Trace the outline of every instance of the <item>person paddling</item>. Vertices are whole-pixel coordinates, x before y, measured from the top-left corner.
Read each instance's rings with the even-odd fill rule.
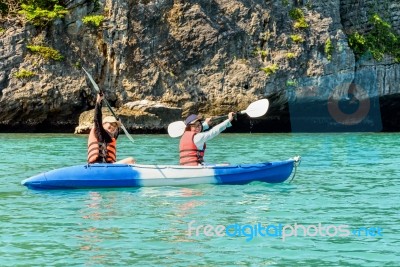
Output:
[[[204,157],[206,146],[206,141],[210,140],[218,135],[228,127],[232,126],[231,122],[233,119],[234,112],[230,112],[227,119],[213,127],[212,129],[206,132],[201,132],[208,129],[211,118],[207,118],[202,124],[201,119],[198,115],[192,114],[186,118],[185,122],[184,122],[186,126],[185,131],[181,138],[179,147],[180,153],[180,165],[193,166],[200,165],[204,164]]]
[[[91,129],[88,140],[88,157],[87,159],[88,163],[110,163],[131,164],[135,164],[135,158],[129,157],[119,161],[116,161],[117,157],[116,156],[117,152],[116,145],[117,139],[119,135],[119,127],[121,126],[121,122],[117,120],[114,116],[107,116],[102,120],[102,101],[104,97],[101,92],[97,97],[94,114],[94,127]]]

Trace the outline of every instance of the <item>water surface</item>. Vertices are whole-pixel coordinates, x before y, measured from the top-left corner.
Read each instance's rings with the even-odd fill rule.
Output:
[[[397,266],[400,261],[399,246],[400,219],[399,210],[400,172],[399,133],[344,133],[338,134],[223,134],[208,143],[206,161],[216,163],[247,163],[287,159],[297,155],[303,156],[293,183],[278,184],[254,183],[246,185],[201,185],[186,187],[160,187],[146,188],[38,191],[30,190],[20,185],[21,180],[41,172],[65,166],[80,164],[85,161],[87,136],[63,134],[0,134],[0,145],[3,156],[0,162],[0,266],[224,266],[363,266]],[[178,160],[178,139],[172,139],[165,135],[137,135],[133,144],[123,135],[118,143],[118,158],[133,156],[142,164],[176,164]],[[290,233],[289,226],[310,227],[309,235],[305,236],[273,237],[275,225],[287,225],[286,232]],[[206,236],[203,228],[208,225],[211,230],[220,225],[227,227],[246,227],[245,236],[235,235],[234,230],[223,236]],[[250,236],[252,225],[270,226],[268,236]],[[342,224],[352,231],[350,235],[342,236],[335,232]],[[315,227],[329,227],[328,235],[322,236]],[[189,224],[199,230],[196,237],[196,230],[189,231]]]

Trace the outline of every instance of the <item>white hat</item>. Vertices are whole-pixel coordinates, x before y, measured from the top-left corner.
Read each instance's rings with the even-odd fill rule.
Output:
[[[117,124],[119,128],[122,124],[121,122],[117,120],[114,116],[106,116],[103,120],[103,124],[106,123],[117,123]]]

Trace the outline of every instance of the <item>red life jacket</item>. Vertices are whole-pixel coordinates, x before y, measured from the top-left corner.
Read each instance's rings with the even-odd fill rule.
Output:
[[[89,135],[88,142],[88,157],[87,159],[88,163],[103,162],[112,163],[116,162],[116,139],[112,137],[112,142],[110,143],[105,143],[99,142],[96,136],[94,127],[92,128]]]
[[[180,147],[179,145],[180,153],[180,165],[188,165],[195,166],[200,164],[204,162],[204,155],[206,147],[206,143],[201,151],[196,146],[193,140],[196,133],[194,132],[189,131],[185,131],[180,141]]]

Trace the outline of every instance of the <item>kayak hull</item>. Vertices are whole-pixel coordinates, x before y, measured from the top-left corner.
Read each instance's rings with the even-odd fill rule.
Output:
[[[279,183],[283,182],[289,178],[295,165],[300,160],[295,158],[283,161],[267,162],[252,164],[227,165],[186,166],[168,165],[141,165],[111,164],[90,164],[71,166],[53,170],[36,175],[22,181],[21,184],[32,189],[69,189],[92,188],[132,187],[155,186],[179,186],[201,184],[246,184],[255,181],[271,183]]]

